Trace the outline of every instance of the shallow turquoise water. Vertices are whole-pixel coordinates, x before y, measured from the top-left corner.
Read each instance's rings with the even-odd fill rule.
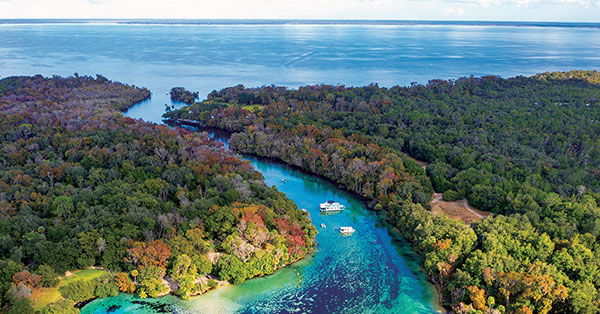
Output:
[[[267,184],[276,186],[300,207],[307,209],[319,231],[317,236],[318,250],[311,257],[284,269],[271,276],[250,280],[240,285],[225,287],[188,301],[182,301],[170,297],[164,300],[165,305],[174,303],[175,307],[157,307],[156,302],[161,303],[161,298],[148,306],[131,303],[132,298],[126,295],[95,301],[83,308],[82,314],[105,314],[112,305],[118,314],[119,310],[149,313],[171,312],[210,313],[410,313],[431,313],[437,311],[435,290],[419,272],[415,257],[405,242],[393,240],[385,223],[380,222],[374,213],[366,209],[363,202],[326,181],[279,163],[253,157],[245,156],[264,176]],[[335,199],[346,205],[347,209],[339,214],[321,215],[317,205],[327,199]],[[342,226],[352,226],[357,230],[353,236],[340,236],[338,229]],[[323,222],[327,228],[320,227]],[[284,177],[287,183],[281,182]]]

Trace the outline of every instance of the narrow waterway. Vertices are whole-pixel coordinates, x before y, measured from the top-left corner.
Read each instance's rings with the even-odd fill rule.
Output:
[[[184,302],[171,296],[155,300],[142,300],[126,295],[94,301],[82,309],[83,314],[126,313],[235,313],[430,313],[443,311],[436,305],[437,297],[434,287],[428,283],[419,268],[417,258],[412,252],[410,246],[373,212],[368,210],[363,201],[350,193],[338,188],[333,183],[279,162],[253,156],[241,155],[243,159],[250,161],[257,170],[262,173],[268,185],[273,185],[283,192],[301,208],[306,208],[319,232],[317,236],[318,246],[316,252],[304,260],[281,270],[270,276],[249,280],[242,284],[224,287]],[[331,199],[343,203],[347,209],[339,214],[320,214],[318,203]],[[357,231],[351,236],[342,236],[339,232],[340,226],[351,226]],[[227,133],[212,132],[213,137],[227,145]]]

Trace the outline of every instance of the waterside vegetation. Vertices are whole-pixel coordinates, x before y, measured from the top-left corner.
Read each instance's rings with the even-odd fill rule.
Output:
[[[329,178],[369,200],[372,208],[380,212],[412,242],[431,281],[440,288],[443,304],[459,313],[599,313],[600,307],[600,136],[600,73],[595,71],[571,71],[505,79],[493,76],[460,78],[456,80],[433,80],[424,85],[414,83],[406,87],[381,88],[376,85],[361,87],[318,85],[290,89],[274,86],[247,88],[241,85],[210,93],[206,100],[165,114],[165,118],[198,123],[231,131],[230,147],[236,151],[275,158]],[[444,194],[445,201],[466,198],[471,205],[493,214],[470,226],[442,215],[431,215],[429,206],[433,191]],[[425,171],[409,156],[428,162]]]

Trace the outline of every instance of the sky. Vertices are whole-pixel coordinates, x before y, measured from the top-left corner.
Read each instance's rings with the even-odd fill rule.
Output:
[[[472,20],[495,21],[548,21],[571,22],[600,22],[600,0],[410,0],[0,0],[0,18],[6,19],[19,18],[164,18],[195,19],[225,18],[238,19],[388,19],[411,20]]]

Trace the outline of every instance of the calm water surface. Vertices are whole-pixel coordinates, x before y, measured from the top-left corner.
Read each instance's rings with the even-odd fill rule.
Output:
[[[528,75],[545,71],[600,68],[600,28],[433,25],[122,25],[100,24],[0,24],[0,76],[41,74],[45,75],[102,74],[112,79],[150,88],[154,92],[152,102],[132,109],[129,115],[158,123],[168,98],[165,94],[172,86],[181,86],[198,91],[203,96],[212,90],[234,85],[258,86],[274,84],[295,87],[300,85],[321,83],[353,85],[364,85],[374,82],[382,86],[405,85],[415,81],[424,83],[433,78],[456,78],[461,76],[494,74],[503,76]]]
[[[0,24],[0,76],[21,75],[92,75],[99,73],[111,79],[150,88],[153,93],[152,99],[136,106],[127,112],[128,116],[160,123],[165,104],[171,104],[166,92],[173,86],[182,86],[205,95],[212,90],[239,84],[254,86],[275,84],[293,87],[317,83],[363,85],[375,82],[382,86],[405,85],[415,81],[423,83],[432,78],[455,78],[467,75],[528,75],[545,71],[600,68],[600,30],[595,28],[432,25],[176,25]],[[275,185],[299,206],[309,211],[318,230],[319,250],[312,256],[271,276],[216,290],[185,302],[171,296],[154,300],[142,300],[126,295],[94,301],[82,309],[82,313],[342,313],[431,313],[437,311],[435,291],[425,280],[407,244],[394,238],[388,227],[367,210],[362,202],[325,181],[281,164],[245,156],[264,176],[268,185]],[[326,199],[337,199],[349,207],[344,213],[328,216],[320,215],[317,206]],[[353,226],[357,231],[352,237],[341,237],[336,230],[341,226]]]
[[[127,313],[131,312],[154,313],[369,313],[432,313],[441,311],[436,305],[437,296],[435,290],[420,271],[416,258],[408,245],[399,237],[394,237],[388,225],[380,221],[373,212],[367,210],[363,202],[329,182],[283,164],[251,156],[245,156],[264,176],[267,184],[276,186],[300,207],[307,209],[319,231],[317,238],[319,245],[317,251],[311,257],[277,272],[271,276],[250,280],[240,285],[225,287],[187,301],[182,301],[170,296],[160,300],[142,300],[126,295],[94,301],[83,309],[82,314]],[[317,205],[327,199],[336,199],[349,207],[343,213],[330,215],[321,215]],[[357,230],[353,236],[341,236],[338,231],[341,226],[352,226]]]

